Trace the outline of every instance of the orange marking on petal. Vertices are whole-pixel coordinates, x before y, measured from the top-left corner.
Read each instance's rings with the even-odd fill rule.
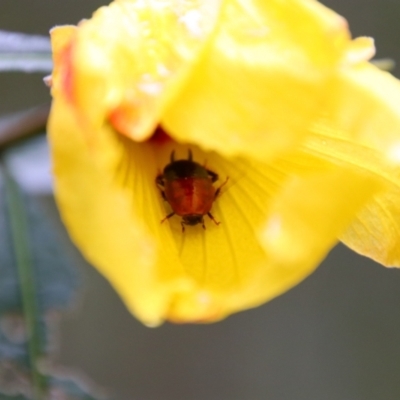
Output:
[[[62,52],[60,56],[61,61],[60,64],[64,66],[64,69],[62,77],[62,84],[61,86],[68,102],[73,103],[76,97],[74,91],[74,78],[72,61],[73,47],[72,43],[69,43],[66,47]]]
[[[131,132],[133,128],[138,122],[138,114],[136,108],[130,104],[124,103],[112,111],[109,117],[111,123],[118,132],[127,136],[131,138]]]

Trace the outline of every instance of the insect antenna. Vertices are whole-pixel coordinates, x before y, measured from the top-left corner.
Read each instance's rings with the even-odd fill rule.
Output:
[[[188,151],[188,159],[189,161],[193,161],[193,156],[192,151],[190,148]]]

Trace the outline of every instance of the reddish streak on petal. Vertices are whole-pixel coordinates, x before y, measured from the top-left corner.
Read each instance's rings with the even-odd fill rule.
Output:
[[[60,54],[60,61],[57,62],[64,67],[61,71],[61,89],[67,101],[72,107],[75,113],[77,120],[81,126],[85,136],[88,146],[92,151],[95,147],[95,136],[91,132],[93,131],[91,126],[88,122],[83,111],[82,113],[77,103],[77,98],[75,90],[75,81],[73,61],[74,42],[70,41],[62,50]]]
[[[70,43],[66,46],[61,55],[61,65],[64,65],[64,69],[62,79],[62,86],[64,93],[66,97],[69,102],[74,103],[75,96],[74,95],[73,79],[72,56],[73,48],[72,43]]]
[[[138,116],[137,112],[135,108],[132,104],[124,103],[115,108],[110,114],[109,119],[110,122],[117,131],[129,137],[131,136],[130,134],[133,127],[137,124]]]

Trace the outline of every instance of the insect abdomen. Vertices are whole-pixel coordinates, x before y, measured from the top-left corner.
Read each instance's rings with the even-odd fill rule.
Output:
[[[182,179],[176,179],[170,182],[167,182],[165,189],[165,193],[167,200],[176,214],[181,216],[188,215],[203,215],[208,213],[211,209],[214,199],[215,193],[215,189],[209,179],[199,178],[186,178]]]

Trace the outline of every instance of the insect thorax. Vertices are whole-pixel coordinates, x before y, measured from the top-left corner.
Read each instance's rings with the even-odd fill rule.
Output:
[[[209,178],[207,170],[201,165],[195,162],[188,160],[179,160],[171,163],[166,166],[163,173],[165,179],[170,180],[178,179],[183,178]]]

